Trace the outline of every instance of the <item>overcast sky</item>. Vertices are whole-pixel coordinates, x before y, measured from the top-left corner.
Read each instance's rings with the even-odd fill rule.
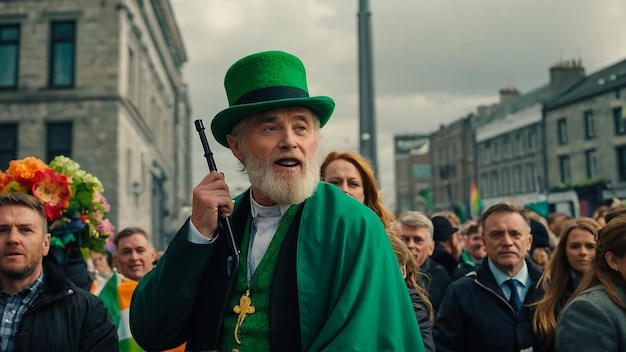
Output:
[[[626,58],[626,0],[370,0],[379,173],[382,191],[387,194],[386,205],[394,206],[393,136],[397,134],[434,132],[441,124],[447,124],[475,110],[478,105],[498,102],[498,89],[512,86],[524,93],[549,82],[549,66],[560,60],[581,59],[588,74]],[[332,119],[323,130],[323,140],[320,157],[334,149],[358,151],[358,84],[357,17],[359,0],[170,0],[181,31],[189,59],[184,68],[184,77],[189,86],[194,119],[203,118],[218,168],[226,174],[231,190],[247,187],[248,182],[236,169],[237,163],[228,150],[214,141],[208,128],[213,117],[228,106],[222,79],[229,66],[244,55],[267,50],[283,50],[299,56],[306,65],[310,95],[330,95],[337,103]],[[195,149],[194,184],[200,181],[208,170],[198,138],[191,142]]]

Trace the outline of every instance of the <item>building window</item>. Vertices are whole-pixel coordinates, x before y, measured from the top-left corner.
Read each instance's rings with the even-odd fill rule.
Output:
[[[518,165],[514,167],[513,172],[513,191],[516,193],[521,192],[522,188],[522,169],[520,165]]]
[[[10,161],[17,159],[17,124],[0,124],[0,170],[6,170],[8,167]]]
[[[492,196],[499,196],[500,194],[500,192],[499,185],[500,187],[499,176],[497,172],[498,171],[492,171],[491,174],[491,181],[492,193],[491,191]]]
[[[557,125],[558,140],[559,144],[566,144],[567,142],[567,120],[564,118],[562,118],[558,120]]]
[[[612,113],[613,117],[615,133],[619,135],[626,134],[626,124],[624,120],[623,109],[622,107],[612,108]]]
[[[536,190],[535,183],[536,179],[535,170],[535,165],[532,163],[528,163],[526,166],[526,181],[525,179],[526,187],[526,192],[532,192]]]
[[[19,25],[0,25],[0,88],[7,89],[12,89],[17,88],[19,61],[19,51],[20,29]]]
[[[570,163],[569,156],[565,155],[566,156],[559,156],[560,181],[564,184],[570,184],[571,182],[571,176]]]
[[[528,150],[531,152],[535,151],[537,148],[536,141],[535,130],[531,130],[533,129],[529,130],[527,134]]]
[[[593,110],[588,110],[584,112],[584,118],[585,134],[585,138],[588,139],[594,138],[595,136],[594,117]]]
[[[136,59],[133,51],[130,47],[128,50],[128,96],[130,100],[134,103],[136,107],[140,107],[137,101],[137,78]]]
[[[626,146],[620,146],[616,148],[618,172],[618,177],[619,181],[626,181]]]
[[[48,123],[47,126],[46,151],[46,155],[48,163],[58,155],[63,155],[67,157],[71,157],[72,147],[72,122],[55,122],[53,123]]]
[[[595,178],[597,175],[597,163],[596,150],[592,149],[590,150],[585,151],[586,162],[587,176],[589,178]]]
[[[510,179],[509,169],[503,169],[502,172],[502,188],[501,188],[505,195],[511,194],[511,190]]]
[[[75,52],[76,30],[75,21],[51,22],[50,51],[49,83],[51,87],[74,87],[75,62]]]

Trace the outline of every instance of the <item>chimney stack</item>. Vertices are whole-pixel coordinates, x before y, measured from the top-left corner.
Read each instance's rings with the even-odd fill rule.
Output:
[[[505,104],[510,101],[520,96],[520,93],[516,88],[512,87],[507,87],[499,90],[500,100],[500,104]]]
[[[580,59],[578,60],[567,60],[558,62],[550,68],[550,98],[554,97],[572,85],[572,84],[580,79],[585,77],[585,71]]]

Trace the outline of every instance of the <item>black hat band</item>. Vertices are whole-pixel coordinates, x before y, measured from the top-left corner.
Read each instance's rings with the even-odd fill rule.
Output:
[[[247,104],[279,100],[297,98],[308,98],[309,94],[305,91],[296,87],[282,86],[275,86],[273,87],[269,87],[257,89],[249,92],[243,95],[232,104],[233,106]]]

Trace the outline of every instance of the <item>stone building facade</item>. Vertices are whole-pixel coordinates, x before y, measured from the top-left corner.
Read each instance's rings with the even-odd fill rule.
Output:
[[[187,58],[183,42],[168,0],[110,1],[33,0],[13,1],[0,1],[0,78],[0,168],[5,169],[11,159],[35,156],[47,162],[59,154],[69,156],[102,181],[107,199],[111,204],[110,218],[118,230],[127,226],[140,226],[150,234],[156,247],[163,250],[177,226],[183,223],[178,211],[188,204],[191,190],[191,164],[189,157],[191,127],[189,98],[181,70]]]
[[[545,167],[543,144],[542,110],[543,104],[548,95],[548,86],[546,85],[524,94],[519,94],[511,100],[502,100],[489,122],[478,126],[476,130],[476,156],[477,184],[481,195],[484,208],[504,200],[514,200],[522,204],[545,201],[545,194],[543,199],[538,198],[545,189]]]
[[[448,210],[465,211],[469,204],[470,198],[470,188],[475,175],[474,160],[474,135],[475,131],[474,124],[475,114],[471,114],[455,121],[446,126],[441,126],[439,130],[432,133],[430,137],[430,154],[432,170],[432,194],[434,211]]]
[[[552,189],[575,189],[579,195],[582,215],[591,215],[593,209],[607,200],[626,197],[626,59],[587,76],[580,77],[573,85],[546,104],[545,111],[546,156],[548,168],[548,187]],[[566,68],[576,66],[576,62],[563,63]]]

